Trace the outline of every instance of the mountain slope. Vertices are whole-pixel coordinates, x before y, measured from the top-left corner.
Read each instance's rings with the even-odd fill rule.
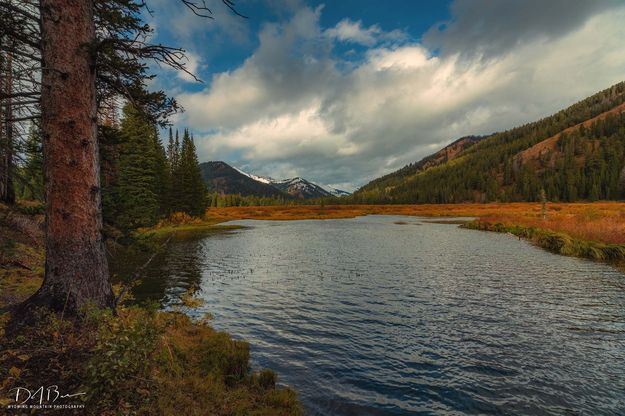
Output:
[[[581,199],[617,199],[623,197],[623,186],[625,158],[625,83],[620,83],[551,116],[529,124],[482,138],[455,153],[451,159],[441,158],[440,151],[414,165],[409,165],[391,174],[371,182],[360,189],[350,198],[350,202],[383,203],[429,203],[537,200],[543,188],[550,200],[573,201]]]
[[[270,184],[270,185],[274,182],[275,182],[272,178],[257,176],[243,171],[235,167],[231,167],[234,169],[243,175],[244,175],[258,182],[260,182],[266,184]]]
[[[343,190],[331,187],[326,186],[324,189],[329,192],[332,196],[337,197],[345,197],[351,195],[351,193]]]
[[[372,181],[360,190],[380,188],[378,189],[384,189],[388,186],[392,186],[396,182],[398,177],[408,178],[415,175],[430,168],[443,164],[461,155],[464,151],[484,138],[486,136],[466,136],[455,141],[433,154],[426,157],[418,162],[409,164],[399,170]]]
[[[211,161],[200,164],[201,173],[209,192],[216,192],[222,194],[239,194],[243,196],[253,196],[292,199],[290,195],[276,188],[270,184],[264,183],[254,179],[225,163],[220,161]]]
[[[329,191],[318,185],[299,177],[288,179],[278,181],[273,181],[272,185],[282,191],[287,193],[292,196],[301,199],[328,197],[334,196]]]

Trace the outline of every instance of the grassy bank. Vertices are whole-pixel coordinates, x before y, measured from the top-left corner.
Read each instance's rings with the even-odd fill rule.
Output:
[[[57,385],[66,393],[85,392],[84,396],[70,402],[85,405],[75,414],[104,415],[130,414],[143,415],[294,415],[302,413],[295,393],[290,389],[276,388],[276,376],[272,371],[251,372],[249,365],[249,346],[246,342],[233,340],[227,333],[215,331],[205,322],[195,322],[182,312],[160,312],[150,308],[124,307],[118,309],[116,317],[109,312],[85,310],[81,317],[69,319],[43,311],[36,324],[25,331],[7,336],[3,341],[0,376],[2,391],[0,400],[3,405],[14,403],[9,391],[18,386],[43,386]]]
[[[161,220],[158,224],[152,227],[139,229],[134,234],[134,238],[150,238],[159,241],[175,233],[181,234],[199,232],[213,232],[225,231],[244,228],[236,225],[221,225],[225,220],[213,217],[207,215],[202,218],[192,217],[184,213],[178,212],[165,219]]]
[[[58,385],[62,393],[87,393],[64,403],[84,405],[84,408],[60,410],[62,414],[113,415],[123,414],[144,415],[298,415],[303,411],[293,390],[276,386],[277,375],[269,370],[255,371],[250,370],[249,345],[243,341],[234,340],[226,333],[213,330],[208,319],[191,320],[183,311],[198,304],[190,295],[183,299],[184,305],[181,310],[166,312],[157,310],[156,306],[143,307],[119,305],[116,312],[84,309],[78,317],[69,317],[41,310],[35,324],[20,328],[10,326],[13,308],[34,293],[41,284],[43,276],[42,215],[35,211],[10,209],[0,205],[0,409],[0,413],[32,414],[24,410],[11,411],[4,407],[14,403],[15,388]],[[166,235],[174,229],[191,232],[199,227],[213,227],[217,222],[206,221],[194,224],[162,224],[161,233]],[[153,237],[160,237],[159,230],[153,230]],[[50,414],[59,414],[59,410],[51,410]],[[46,414],[45,410],[35,414]]]
[[[510,212],[520,212],[528,209],[527,204],[461,204],[439,205],[426,204],[422,205],[339,205],[317,206],[312,205],[288,206],[242,207],[210,208],[205,215],[213,221],[225,221],[241,219],[276,220],[328,219],[350,218],[367,215],[399,215],[445,217],[456,217],[461,216],[480,217],[497,213],[504,209]]]
[[[537,245],[558,254],[581,257],[601,261],[608,261],[620,264],[625,261],[625,202],[595,202],[593,203],[548,203],[544,212],[540,203],[449,204],[441,205],[428,204],[418,205],[346,205],[324,206],[282,206],[210,208],[206,216],[216,223],[224,221],[243,219],[275,220],[330,219],[350,218],[366,215],[401,215],[431,217],[473,217],[479,220],[466,224],[467,228],[489,231],[508,232],[531,241]]]
[[[622,270],[625,263],[625,204],[616,202],[597,202],[599,203],[548,204],[543,214],[540,204],[533,204],[535,209],[513,213],[502,210],[496,213],[483,216],[477,220],[463,225],[467,228],[479,230],[510,233],[525,239],[542,248],[561,255],[572,256],[613,263]]]
[[[517,225],[506,225],[500,222],[495,223],[479,220],[464,223],[461,227],[471,229],[504,233],[509,233],[519,237],[530,241],[540,247],[555,253],[568,256],[572,256],[590,259],[598,261],[606,261],[615,263],[619,265],[625,262],[625,244],[608,244],[600,242],[579,239],[561,232],[557,232],[547,229]]]

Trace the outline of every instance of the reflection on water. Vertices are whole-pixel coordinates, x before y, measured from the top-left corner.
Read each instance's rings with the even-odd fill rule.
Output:
[[[371,216],[344,220],[274,222],[258,221],[236,222],[253,228],[226,233],[178,239],[149,266],[142,284],[133,292],[138,299],[157,299],[167,308],[189,287],[199,287],[198,295],[208,301],[199,314],[209,311],[215,316],[214,325],[251,342],[254,365],[276,369],[282,381],[298,390],[309,414],[353,415],[456,414],[625,414],[625,280],[622,274],[606,265],[554,255],[505,235],[460,229],[456,225],[429,223],[411,217]],[[123,272],[141,263],[141,256],[134,255],[117,260],[116,271]]]
[[[162,247],[145,246],[133,247],[115,251],[109,260],[110,266],[110,272],[115,282],[128,282],[137,271],[147,263],[144,270],[140,272],[138,278],[142,283],[133,288],[133,295],[138,302],[149,301],[158,301],[162,307],[178,303],[180,295],[189,288],[199,288],[202,279],[203,265],[206,260],[201,243],[205,238],[211,237],[215,238],[228,232],[230,230],[214,231],[199,230],[179,232],[173,236],[171,242]]]

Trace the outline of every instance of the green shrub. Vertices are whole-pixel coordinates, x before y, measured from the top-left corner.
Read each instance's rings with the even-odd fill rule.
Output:
[[[154,313],[144,310],[135,309],[133,314],[114,317],[109,313],[102,316],[91,357],[86,364],[85,385],[89,401],[97,401],[100,407],[104,403],[128,402],[133,401],[137,387],[137,380],[148,379],[151,360],[151,356],[156,347],[157,338],[161,332],[155,321]]]
[[[186,315],[178,312],[165,312],[139,307],[120,307],[116,316],[110,312],[87,306],[81,310],[81,317],[68,317],[42,310],[34,316],[36,323],[25,328],[24,332],[14,333],[7,339],[0,330],[0,345],[7,346],[7,353],[0,356],[0,376],[7,390],[17,385],[38,383],[62,385],[69,391],[87,392],[83,414],[100,416],[125,415],[178,415],[182,416],[227,415],[275,415],[294,416],[303,414],[296,393],[287,388],[275,388],[276,375],[267,369],[257,373],[249,371],[249,347],[246,342],[233,340],[228,334],[216,331],[204,322],[195,322]]]
[[[212,373],[223,377],[223,381],[229,384],[241,381],[248,375],[249,369],[249,344],[243,341],[232,340],[228,334],[223,332],[218,332],[213,336],[203,340],[199,348],[199,352],[201,357],[200,366],[201,370],[207,374]]]

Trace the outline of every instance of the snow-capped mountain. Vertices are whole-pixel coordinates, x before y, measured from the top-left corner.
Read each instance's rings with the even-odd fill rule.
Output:
[[[320,185],[299,177],[280,180],[276,180],[270,177],[262,176],[258,176],[244,171],[235,167],[232,167],[238,172],[254,180],[262,183],[271,185],[280,190],[287,193],[292,196],[302,199],[326,197],[336,196],[337,197],[350,195],[350,193],[333,187]]]
[[[324,189],[334,196],[339,197],[343,196],[347,196],[351,195],[351,193],[346,191],[335,188],[329,186],[325,186]]]
[[[269,182],[277,188],[294,196],[300,198],[314,198],[335,196],[337,197],[350,195],[350,193],[333,187],[320,185],[312,182],[300,177],[295,177],[295,178],[280,180],[281,181],[272,180]]]
[[[318,185],[299,177],[288,179],[273,182],[272,185],[284,192],[297,198],[304,199],[334,196],[329,191]]]
[[[222,194],[238,194],[246,196],[271,197],[289,199],[293,197],[281,191],[270,183],[253,178],[249,175],[221,161],[212,161],[200,163],[200,170],[209,192],[216,192]]]
[[[349,195],[349,193],[332,187],[319,185],[300,177],[281,180],[276,180],[270,177],[254,175],[220,161],[215,162],[205,162],[200,165],[203,176],[210,190],[222,193],[239,193],[243,195],[272,196],[282,195],[302,199]]]
[[[234,169],[240,173],[256,181],[267,184],[271,184],[275,182],[275,180],[269,177],[264,177],[251,174],[243,171],[235,167],[232,168]]]

